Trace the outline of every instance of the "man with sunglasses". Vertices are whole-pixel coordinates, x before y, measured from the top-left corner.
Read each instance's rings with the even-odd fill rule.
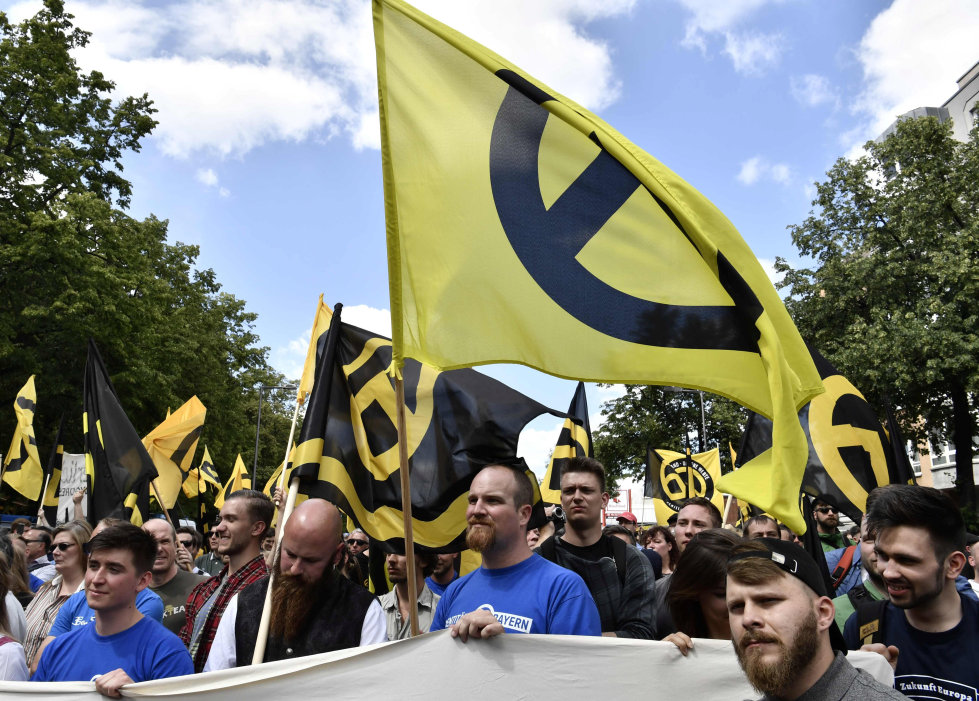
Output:
[[[368,537],[364,531],[358,528],[349,533],[345,541],[346,547],[351,558],[356,561],[360,569],[361,583],[365,584],[369,574],[369,542]]]
[[[815,497],[813,504],[813,516],[816,522],[818,535],[824,552],[828,552],[844,547],[848,545],[838,527],[839,523],[839,509],[834,499],[825,493]]]
[[[44,582],[50,581],[58,573],[48,556],[52,538],[50,529],[42,527],[35,527],[26,531],[23,537],[26,547],[26,556],[29,573],[33,575]]]

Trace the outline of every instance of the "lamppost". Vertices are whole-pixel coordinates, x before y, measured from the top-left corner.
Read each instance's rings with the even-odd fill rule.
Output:
[[[262,400],[266,390],[271,390],[284,389],[295,390],[296,386],[291,385],[271,386],[267,386],[260,383],[258,387],[259,391],[259,398],[256,433],[254,456],[252,479],[252,488],[257,489],[257,470],[259,447],[259,440],[261,421]]]
[[[702,453],[706,451],[706,429],[704,403],[704,394],[702,390],[696,390],[673,386],[665,386],[663,389],[667,391],[679,393],[696,392],[699,396],[700,405],[701,423],[698,439],[699,447],[699,452]]]

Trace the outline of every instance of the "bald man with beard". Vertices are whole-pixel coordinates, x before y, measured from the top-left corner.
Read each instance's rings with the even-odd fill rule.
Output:
[[[341,515],[334,505],[322,499],[310,499],[297,507],[286,523],[283,532],[280,561],[274,566],[275,585],[273,590],[271,620],[264,662],[294,658],[387,641],[385,615],[378,601],[367,589],[346,579],[335,570],[343,549]],[[231,600],[221,620],[204,671],[251,665],[262,610],[269,581],[267,577],[250,585]],[[246,610],[250,615],[237,616],[238,609]]]

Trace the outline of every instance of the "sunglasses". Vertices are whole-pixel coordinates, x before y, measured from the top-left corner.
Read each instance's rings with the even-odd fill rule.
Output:
[[[186,541],[178,540],[178,543],[183,547],[189,549],[193,546],[193,541]]]
[[[829,513],[839,513],[838,509],[831,507],[820,507],[815,509],[816,512],[824,514]]]
[[[362,546],[369,546],[369,542],[365,540],[349,539],[346,542],[349,544],[354,544]]]
[[[48,554],[53,553],[56,551],[64,552],[73,547],[76,543],[59,543],[51,545],[48,549]]]
[[[22,540],[26,543],[43,543],[46,542],[42,539],[32,539],[22,538]]]

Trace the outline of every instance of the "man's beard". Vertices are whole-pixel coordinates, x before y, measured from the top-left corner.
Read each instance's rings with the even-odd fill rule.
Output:
[[[467,546],[475,552],[482,552],[492,548],[496,542],[496,526],[491,520],[471,519],[468,523],[469,527],[467,531],[466,538]]]
[[[276,574],[275,587],[273,591],[270,630],[272,635],[283,640],[295,640],[309,622],[309,616],[320,601],[326,597],[333,587],[332,568],[328,567],[321,578],[313,582],[306,582],[301,575],[282,573],[276,564]]]
[[[799,673],[816,655],[819,645],[818,621],[815,611],[811,611],[798,629],[794,640],[790,641],[791,647],[786,646],[785,642],[771,636],[749,632],[744,633],[734,646],[740,664],[752,686],[763,693],[778,696],[783,694],[794,680],[798,678]],[[771,642],[777,644],[780,654],[775,662],[762,662],[760,652],[749,652],[744,648],[752,642]]]

